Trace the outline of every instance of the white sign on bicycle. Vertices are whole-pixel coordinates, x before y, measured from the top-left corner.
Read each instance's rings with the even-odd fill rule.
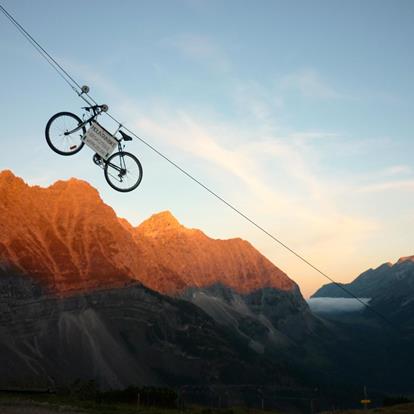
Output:
[[[99,155],[106,160],[113,151],[114,151],[118,144],[118,141],[96,121],[92,121],[90,127],[87,131],[83,138],[83,142],[92,149]]]

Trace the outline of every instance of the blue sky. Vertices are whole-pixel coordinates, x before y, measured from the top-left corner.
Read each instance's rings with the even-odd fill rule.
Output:
[[[180,0],[146,1],[51,1],[3,0],[2,4],[81,82],[89,85],[94,96],[134,130],[340,282],[347,281],[368,268],[414,253],[413,211],[414,195],[413,139],[414,7],[413,1],[234,1]],[[247,239],[296,281],[307,296],[326,281],[231,212],[137,141],[128,145],[128,150],[138,155],[144,166],[144,181],[137,191],[126,195],[114,192],[106,185],[101,171],[91,163],[92,153],[86,149],[74,157],[60,157],[49,150],[44,139],[44,126],[52,114],[64,110],[79,112],[81,102],[1,14],[0,18],[1,88],[0,109],[2,117],[0,168],[9,168],[30,183],[44,185],[73,176],[87,180],[97,187],[103,199],[121,216],[136,224],[155,212],[170,209],[185,226],[202,228],[208,235],[219,238],[240,237]],[[108,129],[114,126],[102,119]]]

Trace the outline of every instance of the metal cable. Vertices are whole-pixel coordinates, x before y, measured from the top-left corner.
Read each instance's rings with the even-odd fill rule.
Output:
[[[314,265],[301,255],[291,248],[260,225],[248,216],[207,186],[194,176],[158,150],[152,145],[127,127],[123,126],[123,128],[133,135],[141,142],[189,178],[203,188],[217,199],[223,203],[232,210],[280,245],[307,265],[324,277],[330,281],[336,286],[358,301],[376,315],[392,325],[394,324],[383,315],[370,305],[362,300],[341,284],[337,282],[327,274]],[[119,123],[116,119],[111,117],[114,120]]]
[[[370,305],[359,298],[343,285],[337,282],[327,274],[314,265],[308,260],[268,231],[248,216],[202,182],[185,169],[169,158],[147,141],[125,126],[116,118],[108,112],[105,112],[107,116],[120,125],[142,143],[182,173],[236,213],[285,249],[332,283],[347,294],[355,299],[374,314],[395,329],[399,331],[395,324],[382,314]],[[81,93],[82,88],[70,74],[42,47],[4,7],[0,3],[0,9],[11,22],[39,53],[54,69],[77,94],[79,96],[84,99]],[[98,103],[87,93],[85,93],[96,105]]]

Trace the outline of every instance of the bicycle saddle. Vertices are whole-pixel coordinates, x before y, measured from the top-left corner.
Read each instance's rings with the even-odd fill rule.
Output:
[[[132,141],[133,138],[126,134],[121,130],[119,131],[122,136],[123,140],[126,141]]]

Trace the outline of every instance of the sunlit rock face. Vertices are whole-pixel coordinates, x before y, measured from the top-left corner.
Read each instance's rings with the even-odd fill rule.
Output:
[[[183,226],[174,218],[170,212],[166,211],[152,216],[132,231],[136,242],[146,251],[147,257],[156,262],[161,267],[169,269],[179,277],[183,284],[177,291],[190,287],[206,287],[219,283],[231,288],[238,293],[247,293],[265,287],[273,287],[278,289],[291,291],[296,288],[295,283],[284,273],[263,256],[248,242],[238,238],[229,240],[211,239],[198,229],[189,229]],[[151,287],[161,292],[170,293],[169,287],[164,285],[161,280],[160,284],[155,282]]]
[[[285,291],[297,291],[296,284],[247,242],[241,239],[219,240],[211,239],[199,230],[185,228],[168,212],[157,213],[135,228],[125,220],[117,217],[114,211],[101,200],[97,191],[86,182],[74,179],[58,182],[47,188],[31,187],[8,171],[0,173],[0,262],[9,264],[41,281],[53,291],[60,294],[103,287],[120,286],[131,281],[139,281],[148,287],[159,292],[172,295],[180,294],[190,287],[205,287],[220,283],[239,293],[245,294],[263,288],[273,288]]]
[[[65,182],[60,181],[47,188],[31,187],[7,171],[0,174],[0,263],[5,263],[40,281],[52,291],[56,293],[66,293],[76,290],[84,290],[108,286],[119,286],[130,280],[133,274],[132,269],[138,268],[138,259],[134,251],[136,247],[132,237],[119,222],[113,210],[102,202],[96,190],[85,182],[73,179]]]

